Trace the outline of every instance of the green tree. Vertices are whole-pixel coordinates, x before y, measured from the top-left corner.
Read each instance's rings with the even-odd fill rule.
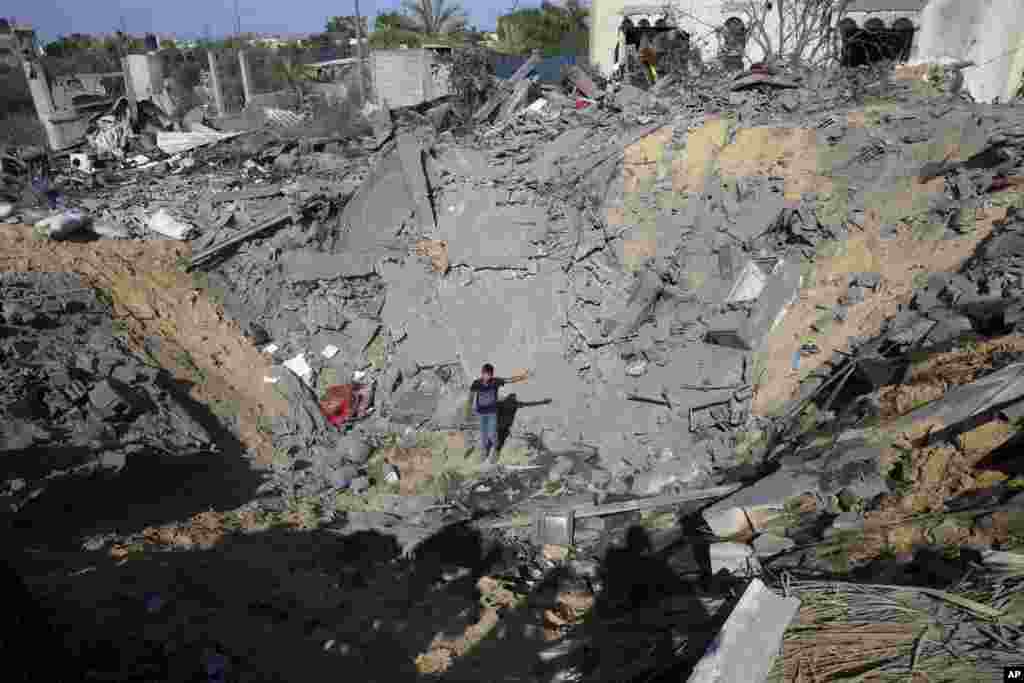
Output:
[[[360,17],[360,22],[357,22],[355,16],[333,16],[328,19],[326,25],[326,31],[330,33],[347,34],[354,38],[357,34],[357,28],[361,23],[362,32],[365,37],[368,33],[367,17]]]
[[[466,13],[462,6],[456,2],[446,2],[446,0],[403,0],[402,7],[406,14],[402,19],[407,29],[429,36],[435,36],[461,32],[466,25],[467,17]]]
[[[313,73],[309,66],[297,63],[289,59],[285,61],[275,63],[274,68],[274,75],[281,80],[286,83],[288,87],[295,91],[301,100],[305,93],[307,85],[313,78]]]
[[[585,53],[589,35],[587,20],[589,13],[587,7],[577,0],[567,0],[562,6],[544,1],[540,7],[521,9],[499,17],[497,24],[498,43],[497,48],[501,51],[511,53],[525,53],[536,49],[547,55],[561,54],[566,52]]]
[[[375,19],[374,26],[374,32],[394,30],[400,30],[404,28],[404,18],[401,13],[395,11],[378,13]]]
[[[169,39],[165,38],[160,41],[160,45],[161,49],[170,49],[176,47],[176,43],[173,39]]]
[[[424,36],[416,32],[410,30],[398,28],[398,29],[375,30],[369,37],[369,44],[372,49],[395,49],[404,45],[409,48],[413,49],[421,47],[424,42]]]

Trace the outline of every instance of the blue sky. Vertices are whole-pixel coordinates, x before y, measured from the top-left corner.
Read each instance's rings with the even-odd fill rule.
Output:
[[[33,24],[43,40],[51,40],[60,35],[74,32],[89,33],[109,33],[118,28],[123,15],[130,34],[173,33],[186,37],[200,37],[208,23],[212,35],[217,36],[232,32],[234,23],[234,0],[0,0],[0,13],[19,22]],[[354,14],[354,0],[238,0],[243,31],[305,33],[323,30],[327,15]],[[470,22],[482,29],[493,29],[497,17],[512,8],[516,0],[463,0],[462,4],[469,14]],[[399,7],[401,0],[360,0],[360,13],[372,18],[379,11],[389,11]],[[536,2],[521,1],[519,6],[540,5]]]

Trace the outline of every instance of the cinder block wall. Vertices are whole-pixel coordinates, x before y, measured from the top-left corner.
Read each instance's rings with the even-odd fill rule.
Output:
[[[372,53],[374,73],[374,83],[378,99],[385,99],[390,107],[412,106],[422,102],[428,97],[424,90],[424,74],[429,72],[427,61],[431,56],[424,50],[414,49],[401,49],[397,50],[377,50]]]

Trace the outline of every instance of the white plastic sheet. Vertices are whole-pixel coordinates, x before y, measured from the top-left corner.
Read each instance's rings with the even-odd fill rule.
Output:
[[[148,227],[155,232],[170,238],[182,240],[187,238],[195,232],[195,227],[176,219],[167,212],[166,209],[160,209],[149,220]]]
[[[55,240],[62,240],[67,238],[68,236],[84,227],[88,221],[87,217],[82,211],[71,210],[50,217],[38,222],[35,226],[37,230],[45,231],[48,237]]]
[[[295,374],[307,384],[311,384],[313,370],[306,360],[303,352],[284,362],[283,365]]]

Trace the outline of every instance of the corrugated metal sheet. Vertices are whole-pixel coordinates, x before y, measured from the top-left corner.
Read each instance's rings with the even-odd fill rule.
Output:
[[[156,141],[159,149],[168,155],[172,155],[189,151],[205,145],[214,143],[240,135],[240,132],[229,133],[217,132],[158,132]]]
[[[304,118],[301,114],[288,110],[268,107],[263,110],[269,123],[273,125],[287,128],[299,126],[303,123]]]

